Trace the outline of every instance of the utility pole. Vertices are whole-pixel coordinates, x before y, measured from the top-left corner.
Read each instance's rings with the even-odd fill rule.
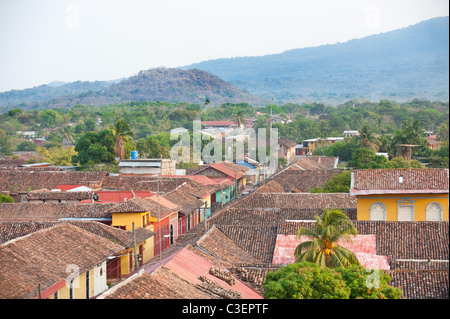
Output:
[[[137,268],[137,262],[136,245],[135,230],[135,226],[134,222],[132,222],[132,226],[133,242],[134,259],[134,270],[138,269]]]
[[[204,215],[204,220],[205,228],[205,232],[207,229],[207,202],[205,202]]]

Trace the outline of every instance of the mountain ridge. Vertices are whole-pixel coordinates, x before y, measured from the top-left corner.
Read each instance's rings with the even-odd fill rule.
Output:
[[[205,71],[196,69],[186,70],[175,68],[160,67],[141,71],[137,74],[124,79],[116,83],[108,82],[109,86],[101,86],[94,90],[86,90],[80,93],[72,93],[34,101],[13,105],[3,105],[4,110],[15,107],[19,107],[23,109],[35,109],[65,107],[72,107],[78,104],[98,106],[131,101],[156,101],[179,102],[203,104],[208,97],[212,106],[224,103],[235,103],[246,102],[255,104],[263,103],[264,99],[252,95],[224,81],[218,77]],[[56,89],[44,85],[45,88]],[[0,92],[0,102],[3,96]],[[63,85],[56,88],[65,87]]]
[[[257,95],[276,98],[285,102],[302,102],[313,99],[317,101],[324,100],[348,100],[355,97],[374,99],[392,98],[411,100],[416,97],[448,99],[448,16],[426,20],[408,27],[355,39],[340,43],[288,50],[278,54],[250,57],[223,58],[195,63],[181,68],[198,68],[217,75],[226,81]]]
[[[106,81],[79,81],[67,83],[56,81],[29,89],[0,92],[0,110],[20,107],[24,109],[62,107],[69,107],[79,104],[99,105],[129,101],[152,101],[159,100],[173,102],[202,103],[208,97],[212,104],[245,102],[261,105],[269,103],[273,98],[275,103],[288,103],[319,102],[331,104],[342,103],[354,98],[374,100],[388,99],[403,102],[416,98],[449,101],[449,49],[449,16],[426,20],[408,27],[351,40],[341,43],[286,50],[282,53],[259,56],[214,59],[175,68],[157,68],[141,71],[136,75],[121,79]]]

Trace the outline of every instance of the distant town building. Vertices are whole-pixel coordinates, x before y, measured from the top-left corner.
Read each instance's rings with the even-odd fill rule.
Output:
[[[170,159],[164,159],[125,159],[120,161],[119,166],[121,174],[135,174],[158,175],[176,175],[176,167],[175,162]]]
[[[355,136],[359,135],[359,131],[355,130],[346,130],[343,132],[344,136],[344,137],[348,137]]]

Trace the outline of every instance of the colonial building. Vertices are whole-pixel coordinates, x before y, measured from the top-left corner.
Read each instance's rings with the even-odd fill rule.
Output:
[[[449,216],[448,196],[449,196],[449,169],[368,169],[366,170],[354,170],[352,174],[350,194],[357,197],[358,220],[410,221],[439,221],[448,220]]]

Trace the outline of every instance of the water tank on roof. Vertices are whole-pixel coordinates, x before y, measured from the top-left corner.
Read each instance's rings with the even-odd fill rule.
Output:
[[[131,159],[138,159],[138,151],[131,151]]]

